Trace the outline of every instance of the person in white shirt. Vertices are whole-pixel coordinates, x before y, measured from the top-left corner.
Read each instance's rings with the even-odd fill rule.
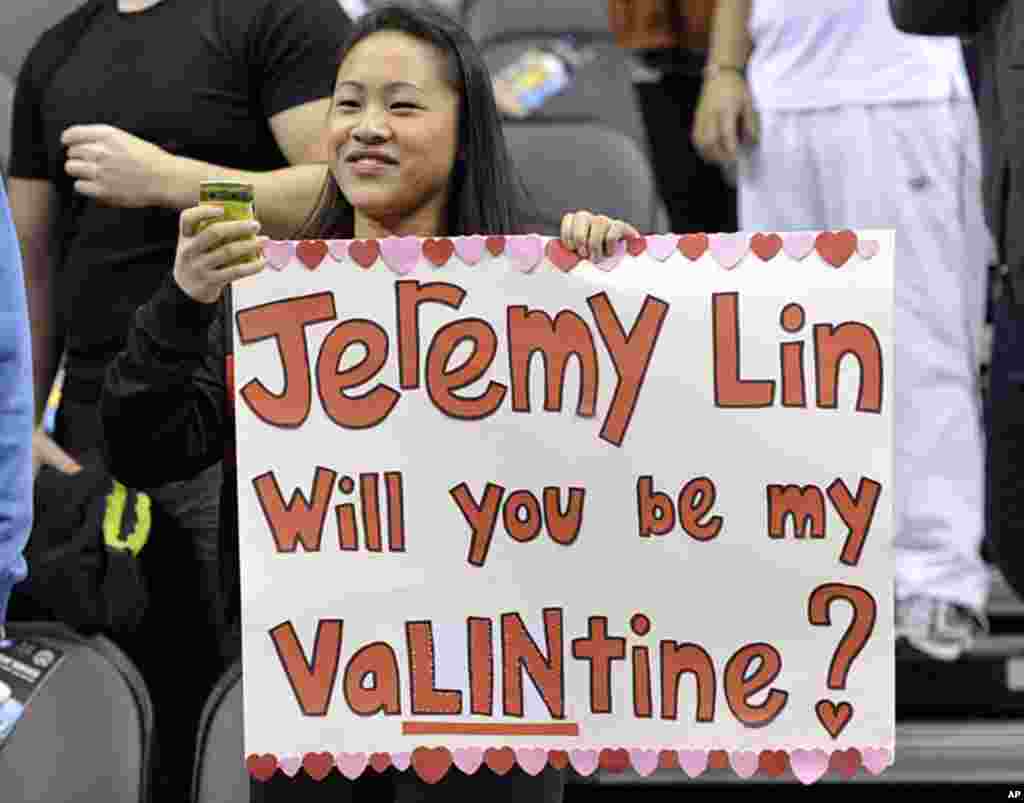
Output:
[[[900,33],[892,23],[887,0],[732,0],[718,4],[702,95],[693,127],[693,142],[707,160],[736,164],[739,184],[738,219],[743,230],[896,228],[894,466],[896,635],[900,646],[942,660],[957,660],[986,626],[984,614],[991,576],[979,552],[984,530],[984,459],[976,353],[983,326],[991,238],[983,218],[977,119],[960,43],[956,38],[927,38]]]

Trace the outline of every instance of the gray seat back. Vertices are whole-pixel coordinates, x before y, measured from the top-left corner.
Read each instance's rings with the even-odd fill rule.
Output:
[[[547,233],[555,235],[563,213],[585,209],[627,221],[646,234],[664,231],[667,219],[657,191],[651,166],[646,156],[629,137],[609,127],[593,123],[577,124],[510,122],[503,127],[510,154],[534,205],[539,211]]]
[[[37,693],[0,756],[0,801],[41,803],[149,803],[154,714],[149,695],[136,668],[114,644],[103,637],[81,638],[59,624],[10,624],[7,630],[11,636],[29,638],[65,651],[65,658]]]
[[[244,761],[243,703],[241,665],[237,661],[220,680],[208,699],[201,719],[192,786],[192,803],[248,803],[250,796],[250,780]]]

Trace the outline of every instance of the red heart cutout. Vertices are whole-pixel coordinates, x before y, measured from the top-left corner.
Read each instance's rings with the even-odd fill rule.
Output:
[[[273,776],[277,769],[277,760],[275,756],[271,754],[266,754],[260,755],[254,754],[247,757],[246,762],[246,766],[251,776],[261,782],[266,782]]]
[[[494,256],[496,257],[500,255],[504,252],[506,241],[504,236],[491,236],[486,238],[485,245],[486,249]]]
[[[579,256],[574,252],[570,251],[563,246],[560,240],[556,239],[551,239],[548,244],[546,251],[549,261],[561,270],[567,272],[571,270],[581,261]]]
[[[369,763],[370,767],[379,773],[384,773],[391,765],[391,758],[389,753],[373,753],[370,758]]]
[[[838,772],[844,779],[848,780],[855,776],[861,765],[861,753],[855,748],[849,748],[849,750],[833,752],[830,758],[829,768],[834,771]]]
[[[785,773],[788,767],[788,754],[784,751],[779,751],[763,750],[759,756],[759,769],[764,773],[772,777],[778,777]]]
[[[452,757],[448,749],[442,747],[429,749],[420,747],[413,751],[411,758],[411,764],[421,779],[428,784],[436,784],[446,775],[452,764]]]
[[[296,247],[296,255],[301,262],[309,269],[314,270],[322,263],[328,252],[328,245],[323,240],[303,240]]]
[[[559,750],[549,751],[549,765],[553,768],[559,770],[566,769],[569,765],[569,755],[567,751]]]
[[[695,261],[701,257],[707,250],[709,246],[709,238],[705,233],[684,234],[680,239],[678,245],[678,250],[690,260]]]
[[[599,757],[599,766],[606,771],[613,774],[619,774],[624,772],[630,768],[629,752],[624,749],[610,749],[606,748],[601,751]]]
[[[836,706],[831,700],[821,700],[816,705],[815,710],[822,725],[834,739],[838,737],[853,716],[853,707],[847,702],[843,702]]]
[[[819,254],[825,261],[838,268],[847,262],[856,249],[857,241],[856,235],[852,231],[845,230],[838,232],[822,232],[816,238],[815,244]]]
[[[635,257],[643,253],[646,249],[647,243],[645,237],[641,237],[637,238],[631,238],[626,241],[626,247],[629,254]]]
[[[329,775],[333,768],[335,763],[333,755],[328,752],[321,752],[317,753],[309,753],[305,754],[302,766],[308,776],[317,781],[321,781]]]
[[[758,257],[764,261],[768,261],[778,254],[783,246],[782,238],[777,234],[771,234],[767,235],[760,233],[755,233],[751,239],[751,249]]]
[[[730,765],[729,758],[727,752],[723,750],[713,750],[709,752],[708,761],[708,767],[711,769],[722,770],[729,769]]]
[[[349,246],[349,256],[358,264],[364,268],[369,269],[378,259],[380,252],[378,241],[374,239],[362,241],[352,241]]]
[[[485,752],[484,757],[485,764],[494,772],[499,775],[504,775],[512,769],[516,762],[514,751],[508,747],[504,747],[499,749],[490,748]]]
[[[662,750],[659,755],[659,762],[658,767],[662,770],[676,770],[680,769],[678,761],[678,752],[670,750]]]
[[[440,267],[446,264],[454,252],[454,244],[448,239],[435,239],[431,238],[426,240],[423,244],[423,252],[427,259],[436,266]]]

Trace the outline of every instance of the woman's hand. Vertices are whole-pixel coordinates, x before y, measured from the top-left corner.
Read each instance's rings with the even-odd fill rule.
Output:
[[[620,240],[638,238],[642,236],[634,227],[624,221],[616,220],[584,210],[567,214],[562,218],[561,233],[561,242],[568,250],[575,251],[580,257],[593,261],[605,259],[613,254]]]
[[[692,139],[695,148],[706,161],[722,164],[732,163],[736,160],[741,144],[756,144],[759,137],[759,119],[747,81],[741,73],[730,71],[725,71],[705,81],[695,112]]]
[[[32,458],[33,478],[37,475],[41,467],[45,465],[51,466],[65,474],[74,474],[81,470],[81,465],[54,441],[42,428],[37,428],[33,434],[32,447]]]
[[[224,211],[219,207],[206,205],[187,209],[180,215],[180,231],[173,276],[182,291],[200,303],[211,304],[219,300],[225,287],[235,281],[261,272],[265,265],[262,253],[262,245],[268,238],[255,236],[260,229],[259,222],[252,220],[215,222],[198,232],[198,227],[205,221],[210,221],[222,216]],[[243,259],[243,264],[228,264]]]

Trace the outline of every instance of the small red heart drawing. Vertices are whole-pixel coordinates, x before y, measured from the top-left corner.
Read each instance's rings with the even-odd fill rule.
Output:
[[[266,782],[273,776],[277,769],[277,760],[275,756],[271,754],[258,755],[254,754],[247,757],[246,762],[246,766],[251,776],[257,780],[262,782]]]
[[[491,748],[485,751],[484,758],[485,764],[495,773],[502,776],[509,772],[512,769],[516,762],[514,751],[508,747],[504,747],[499,749]]]
[[[613,774],[619,774],[624,772],[630,768],[629,752],[624,749],[612,749],[606,748],[601,751],[599,757],[599,766],[606,771]]]
[[[822,232],[816,237],[815,245],[821,257],[827,262],[837,268],[845,264],[850,258],[856,249],[857,239],[856,235],[850,230],[844,230],[839,232]]]
[[[641,237],[637,238],[631,238],[626,241],[626,247],[629,254],[635,257],[640,255],[646,250],[647,242],[645,237]]]
[[[751,239],[751,249],[758,257],[764,261],[769,261],[782,249],[783,245],[782,238],[777,234],[771,234],[767,235],[760,233],[755,233]]]
[[[549,261],[562,271],[567,272],[571,270],[579,264],[581,258],[574,252],[570,251],[563,246],[560,240],[556,239],[549,240],[546,250],[546,254]]]
[[[730,768],[728,753],[723,750],[711,750],[708,756],[708,766],[710,769],[725,770]]]
[[[495,257],[500,256],[504,251],[506,242],[504,236],[497,235],[499,236],[490,236],[486,238],[485,245],[487,250]]]
[[[349,246],[349,255],[354,261],[365,269],[369,269],[377,260],[380,254],[379,243],[374,239],[368,240],[360,240],[352,241]]]
[[[680,769],[677,751],[669,750],[662,750],[659,754],[658,768],[662,770],[678,770]]]
[[[329,775],[335,764],[334,756],[328,752],[320,752],[318,753],[308,753],[304,755],[302,766],[306,773],[314,780],[321,781]]]
[[[389,753],[373,753],[370,758],[369,764],[377,773],[384,773],[391,765],[391,758]]]
[[[309,269],[314,270],[319,266],[327,255],[329,250],[327,243],[321,240],[303,240],[296,247],[296,255],[301,262]]]
[[[788,757],[785,751],[780,751],[763,750],[759,756],[759,767],[761,771],[771,777],[778,777],[785,773],[788,767]]]
[[[436,784],[446,775],[452,764],[452,756],[448,749],[442,747],[436,748],[426,748],[420,747],[413,751],[411,762],[412,766],[423,781],[429,784]]]
[[[823,699],[816,704],[815,708],[818,718],[822,725],[834,739],[838,737],[853,716],[853,707],[847,702],[843,702],[836,706],[832,701]]]
[[[861,756],[859,751],[855,748],[850,748],[844,751],[836,751],[831,754],[829,765],[830,769],[839,773],[844,779],[848,780],[856,774],[861,765]]]
[[[695,261],[701,257],[707,250],[709,246],[709,239],[707,235],[703,233],[684,234],[680,239],[678,245],[678,250],[690,260]]]
[[[549,763],[551,767],[560,770],[567,768],[569,765],[569,755],[567,751],[559,750],[549,751]]]
[[[455,250],[454,245],[451,240],[446,238],[440,239],[431,238],[426,240],[423,244],[423,252],[427,259],[437,267],[444,266],[452,256]]]

